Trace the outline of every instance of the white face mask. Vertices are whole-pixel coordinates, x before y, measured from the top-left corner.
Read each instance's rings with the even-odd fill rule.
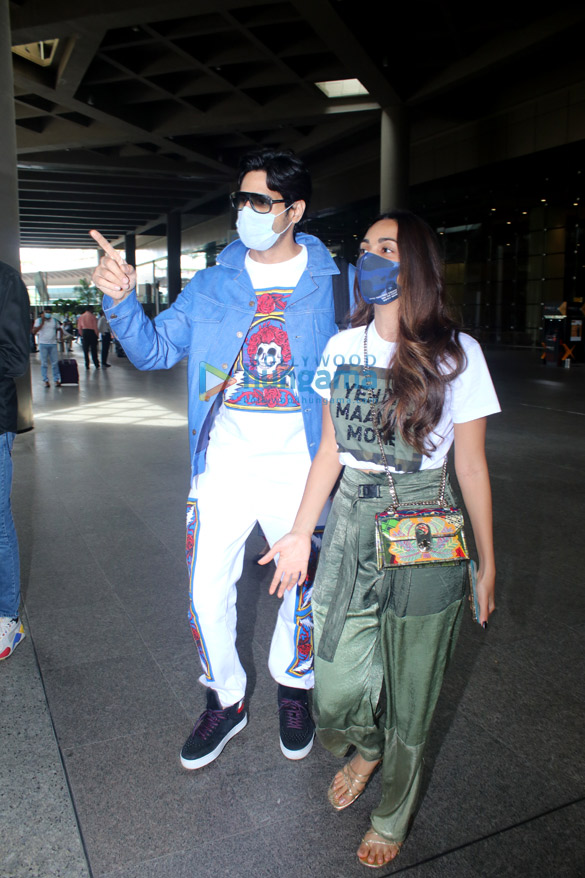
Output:
[[[245,246],[252,250],[264,251],[272,247],[278,239],[293,224],[293,220],[279,233],[273,231],[273,223],[276,218],[286,212],[287,208],[276,215],[271,213],[263,214],[257,213],[247,204],[238,214],[236,224],[239,236]]]

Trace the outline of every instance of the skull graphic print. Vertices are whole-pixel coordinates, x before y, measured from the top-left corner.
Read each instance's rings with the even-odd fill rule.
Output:
[[[237,381],[225,390],[224,400],[227,407],[251,411],[296,412],[300,410],[299,400],[294,389],[293,361],[286,326],[284,313],[287,302],[292,290],[271,290],[258,294],[256,314],[231,374]]]
[[[258,347],[256,359],[256,368],[259,376],[266,377],[279,365],[282,363],[282,348],[275,343],[269,343],[261,342]]]

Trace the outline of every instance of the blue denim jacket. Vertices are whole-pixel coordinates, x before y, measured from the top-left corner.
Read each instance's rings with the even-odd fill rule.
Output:
[[[189,415],[190,443],[192,476],[205,469],[205,458],[213,416],[210,412],[217,397],[205,401],[200,399],[200,364],[207,364],[227,374],[235,362],[256,312],[257,300],[245,264],[246,247],[237,239],[223,250],[216,265],[196,274],[169,309],[161,313],[152,321],[146,316],[134,293],[118,304],[107,295],[103,301],[104,312],[112,329],[132,362],[141,370],[169,368],[188,355]],[[299,233],[295,239],[308,248],[308,266],[290,297],[286,309],[286,322],[309,453],[313,459],[320,443],[322,416],[322,401],[310,386],[327,340],[336,333],[331,276],[340,273],[326,247],[315,237]]]

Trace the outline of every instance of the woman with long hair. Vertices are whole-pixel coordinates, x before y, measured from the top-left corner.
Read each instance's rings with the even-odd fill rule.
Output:
[[[410,212],[397,210],[381,215],[365,233],[358,262],[356,304],[349,329],[330,339],[312,387],[324,398],[322,439],[292,531],[276,543],[261,563],[279,556],[270,590],[280,595],[305,579],[315,521],[343,469],[343,473],[327,523],[313,596],[315,651],[315,709],[319,739],[331,752],[343,757],[353,745],[355,752],[334,777],[327,796],[335,810],[344,810],[359,797],[379,764],[383,793],[356,854],[364,866],[382,867],[399,853],[415,809],[421,778],[423,754],[442,681],[459,632],[468,578],[467,560],[441,565],[378,567],[374,517],[391,505],[390,479],[400,504],[435,503],[445,476],[444,460],[453,443],[456,474],[474,533],[479,560],[477,587],[480,623],[485,629],[494,605],[495,566],[492,533],[491,491],[485,453],[486,416],[500,409],[479,343],[459,331],[446,306],[440,255],[434,234],[424,221]],[[447,479],[444,504],[456,505]]]

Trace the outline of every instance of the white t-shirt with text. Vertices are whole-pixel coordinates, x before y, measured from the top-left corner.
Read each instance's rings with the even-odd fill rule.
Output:
[[[330,401],[333,393],[333,412],[341,464],[354,468],[383,471],[378,442],[373,427],[366,381],[373,380],[378,400],[385,389],[385,373],[396,345],[381,338],[372,322],[368,329],[368,366],[372,371],[372,378],[368,379],[363,369],[364,361],[364,327],[351,328],[332,337],[325,348],[312,387],[324,399]],[[434,451],[409,467],[407,471],[426,470],[440,467],[454,439],[454,424],[468,422],[500,411],[500,407],[482,350],[478,342],[466,333],[460,333],[459,340],[467,358],[467,365],[463,372],[447,385],[442,415],[429,437],[435,447]],[[394,471],[404,471],[403,467],[393,465],[392,453],[385,448],[390,469]],[[359,459],[359,447],[368,453],[366,459]]]

